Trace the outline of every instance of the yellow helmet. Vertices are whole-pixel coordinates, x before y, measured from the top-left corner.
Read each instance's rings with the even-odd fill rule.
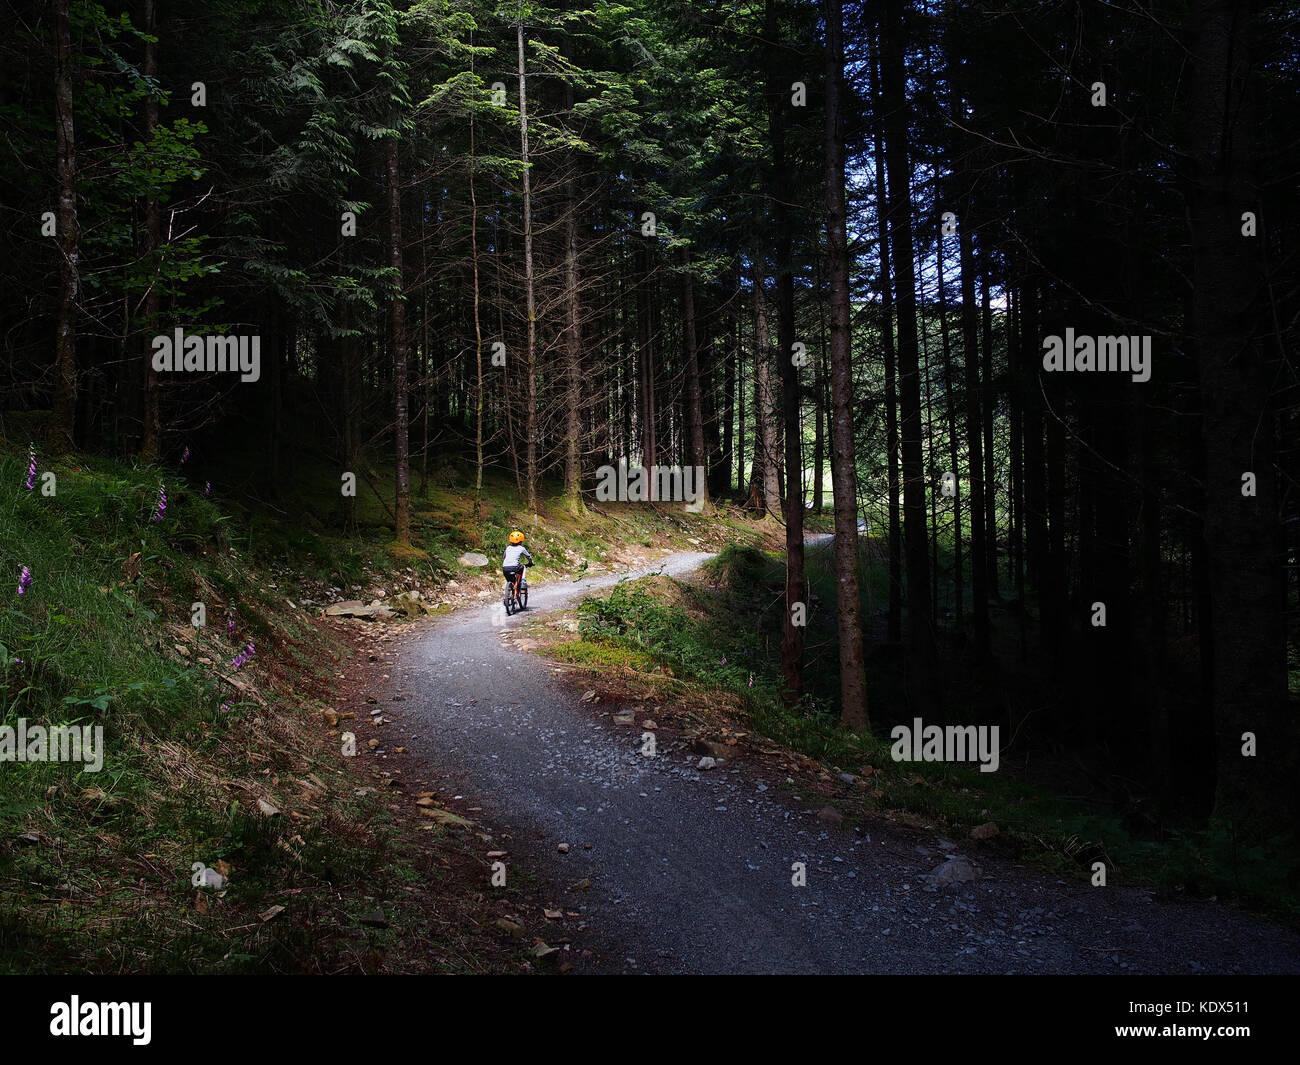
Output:
[[[508,539],[510,544],[520,544],[524,542],[525,538],[524,534],[519,529],[511,532]]]

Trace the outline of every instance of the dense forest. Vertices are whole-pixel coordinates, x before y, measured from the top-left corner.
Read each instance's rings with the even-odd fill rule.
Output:
[[[481,493],[485,473],[510,477],[528,508],[555,494],[573,511],[598,507],[598,471],[619,464],[702,469],[709,506],[741,506],[784,526],[787,550],[781,655],[784,697],[861,730],[909,720],[999,722],[1022,743],[1085,753],[1156,797],[1160,818],[1219,819],[1243,839],[1271,838],[1295,827],[1300,616],[1300,198],[1300,7],[1205,0],[964,3],[941,0],[630,0],[564,7],[471,0],[48,0],[3,4],[8,31],[0,45],[1,411],[46,413],[32,455],[106,454],[203,479],[215,455],[241,455],[247,484],[272,501],[307,454],[365,482],[370,462],[396,471],[391,535],[409,543],[413,497],[451,468],[471,471],[462,490]],[[803,624],[805,515],[833,512],[837,595],[832,684],[813,693]],[[356,496],[339,492],[335,522],[352,527]]]

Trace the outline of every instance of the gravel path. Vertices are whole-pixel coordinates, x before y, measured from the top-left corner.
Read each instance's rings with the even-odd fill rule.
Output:
[[[550,906],[581,914],[556,931],[602,960],[570,952],[576,971],[790,973],[1199,973],[1300,972],[1300,935],[1224,906],[1157,902],[1145,890],[1122,887],[1095,888],[986,856],[969,843],[914,836],[882,822],[855,831],[830,825],[747,767],[696,771],[697,757],[682,749],[640,754],[640,729],[612,724],[555,678],[543,659],[505,646],[488,605],[458,610],[406,645],[391,674],[407,701],[391,714],[394,727],[443,780],[484,823],[509,833],[509,876],[521,869],[539,879]],[[534,585],[528,613],[505,622],[511,629],[537,613],[574,603],[587,590],[616,581],[615,576]],[[946,853],[966,854],[979,870],[978,879],[933,888],[924,878]],[[690,572],[709,555],[672,555],[661,567],[669,575]],[[792,885],[794,863],[806,867],[806,887]],[[587,878],[589,889],[567,890]]]

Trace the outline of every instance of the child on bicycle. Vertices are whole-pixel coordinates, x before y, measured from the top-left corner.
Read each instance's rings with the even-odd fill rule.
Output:
[[[516,530],[511,532],[508,538],[509,543],[505,550],[502,566],[503,575],[507,581],[506,591],[508,595],[516,575],[520,574],[524,569],[521,559],[526,558],[529,565],[535,561],[524,545],[525,537],[521,531]],[[527,586],[526,576],[522,576],[521,581],[521,588]]]

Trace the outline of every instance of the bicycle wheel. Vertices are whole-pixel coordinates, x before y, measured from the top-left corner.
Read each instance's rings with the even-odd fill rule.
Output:
[[[520,610],[527,610],[528,598],[528,590],[527,586],[524,586],[521,591],[520,600]]]

